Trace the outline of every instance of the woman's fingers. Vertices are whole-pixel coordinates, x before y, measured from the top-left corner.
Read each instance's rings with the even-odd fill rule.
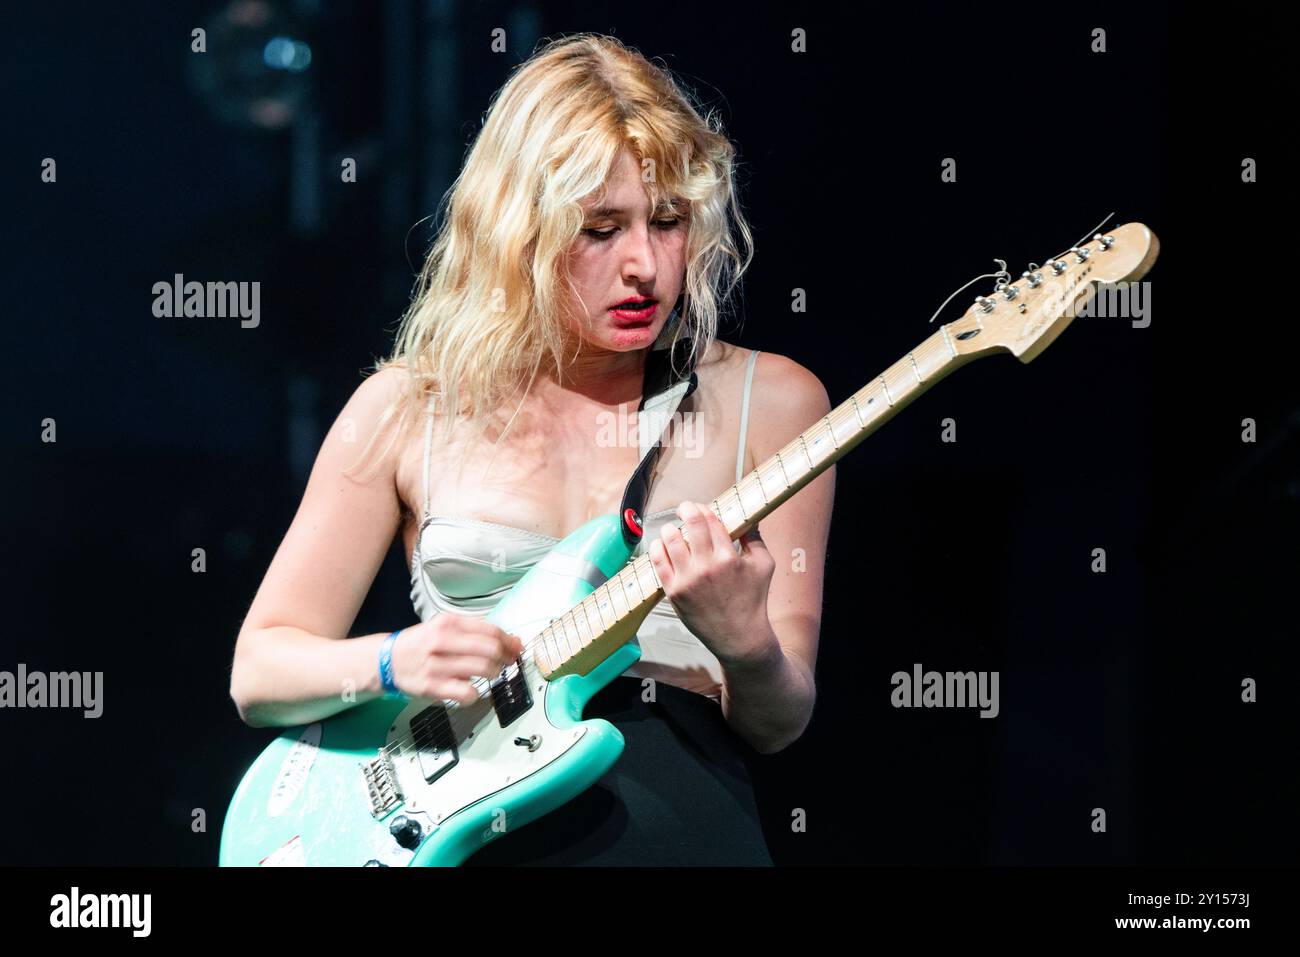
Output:
[[[689,554],[720,559],[729,559],[736,553],[730,536],[715,513],[706,505],[685,500],[678,508],[678,514],[683,520],[688,538],[685,544]]]

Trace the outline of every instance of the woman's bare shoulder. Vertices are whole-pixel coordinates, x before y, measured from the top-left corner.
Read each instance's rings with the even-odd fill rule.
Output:
[[[364,443],[380,432],[384,432],[381,438],[387,440],[389,431],[395,426],[400,404],[409,394],[412,387],[411,376],[406,368],[399,366],[388,366],[364,377],[354,390],[341,415],[352,420],[346,423],[354,434]]]
[[[766,387],[793,390],[799,394],[825,392],[824,386],[819,377],[809,369],[790,357],[774,352],[760,351],[754,369],[754,381],[756,388],[760,383]]]
[[[751,422],[750,433],[760,449],[769,444],[778,447],[809,427],[831,410],[829,395],[821,379],[812,371],[790,357],[774,352],[760,351],[754,367],[751,395]]]
[[[825,387],[817,375],[790,357],[778,353],[759,350],[754,367],[752,385],[752,401],[758,402],[762,393],[779,402],[788,402],[792,398],[802,403],[818,404],[826,395]],[[721,378],[738,377],[743,375],[753,349],[715,339],[709,350],[699,364],[699,368],[711,367],[722,374]]]
[[[414,386],[412,374],[404,365],[389,365],[366,376],[356,388],[349,405],[355,405],[357,412],[354,427],[359,446],[373,440],[377,448],[386,450],[379,463],[389,477],[401,504],[403,519],[407,518],[414,508],[422,465],[422,447],[423,431],[411,424],[412,406],[405,404],[411,399]],[[403,410],[408,421],[402,422]]]
[[[402,422],[403,407],[413,388],[411,373],[402,365],[390,365],[364,376],[356,386],[340,412],[332,429],[339,439],[355,451],[347,472],[356,480],[389,486],[397,496],[403,513],[409,508],[409,490],[416,475],[412,458],[418,458],[419,450],[413,447],[419,430],[409,426],[410,413],[407,405],[407,423]]]

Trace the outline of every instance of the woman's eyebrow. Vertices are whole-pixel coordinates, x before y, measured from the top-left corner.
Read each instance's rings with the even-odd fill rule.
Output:
[[[625,209],[616,207],[602,206],[589,210],[586,214],[587,218],[617,217],[627,213]],[[679,201],[661,203],[655,212],[659,213],[666,212],[680,212],[684,204]]]

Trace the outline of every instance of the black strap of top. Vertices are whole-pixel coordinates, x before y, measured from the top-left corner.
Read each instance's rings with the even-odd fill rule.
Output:
[[[620,507],[622,533],[629,548],[635,547],[644,532],[642,517],[650,484],[650,477],[662,449],[662,439],[672,421],[672,416],[680,402],[693,393],[699,384],[692,363],[692,339],[683,336],[671,348],[653,349],[647,355],[642,399],[637,413],[644,411],[648,402],[687,380],[689,384],[674,401],[670,402],[664,429],[646,453],[627,484]]]

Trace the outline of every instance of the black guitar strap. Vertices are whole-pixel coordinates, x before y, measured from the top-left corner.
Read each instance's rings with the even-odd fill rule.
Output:
[[[627,484],[620,507],[621,526],[625,542],[629,548],[635,548],[644,532],[642,517],[650,485],[650,479],[662,449],[662,441],[673,416],[683,400],[694,392],[699,383],[691,363],[691,338],[683,337],[670,346],[657,343],[647,355],[642,399],[638,409],[637,428],[642,454],[642,460]]]

